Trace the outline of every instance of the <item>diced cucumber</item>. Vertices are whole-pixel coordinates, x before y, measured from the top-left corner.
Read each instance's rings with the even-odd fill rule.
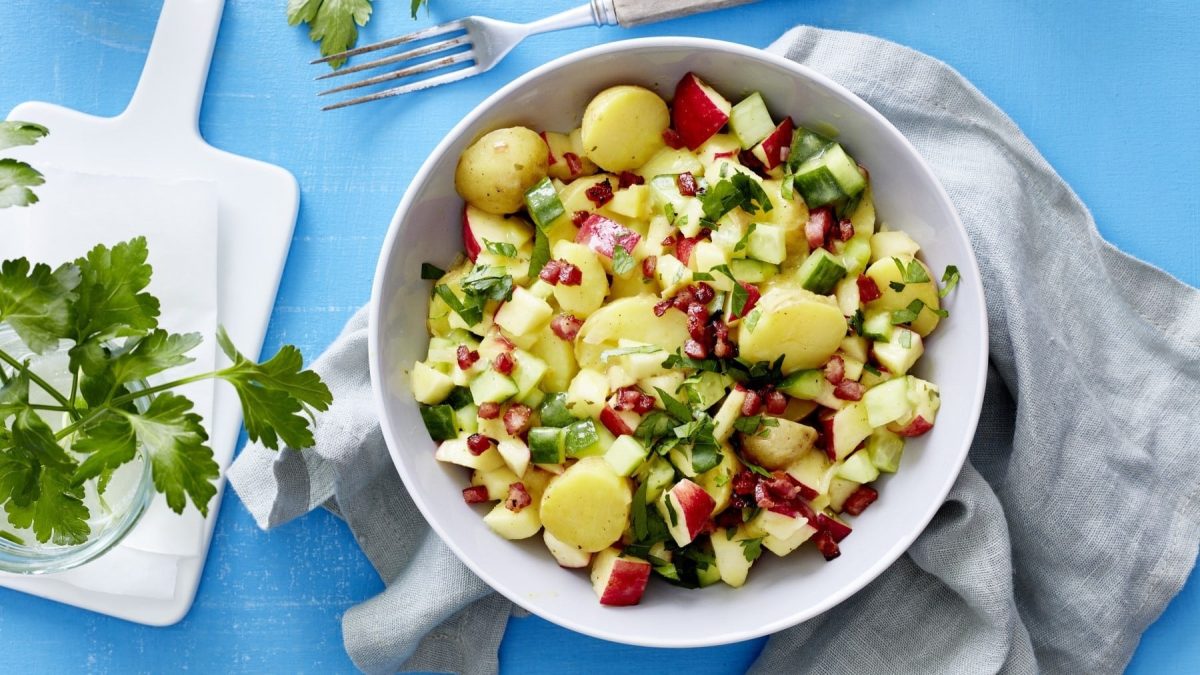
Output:
[[[821,295],[827,295],[833,290],[838,281],[846,275],[846,269],[833,255],[823,248],[818,248],[812,252],[797,270],[797,277],[802,288]]]
[[[448,338],[438,337],[435,336],[430,338],[426,362],[432,364],[457,364],[457,344]]]
[[[631,436],[624,435],[616,439],[604,454],[604,459],[619,476],[631,476],[644,461],[649,451],[640,441]]]
[[[810,208],[829,204],[839,200],[857,195],[865,187],[866,182],[855,163],[838,144],[834,143],[827,147],[821,154],[811,157],[798,166],[794,174],[795,186]]]
[[[896,326],[893,330],[891,338],[885,342],[875,341],[872,347],[872,353],[876,361],[886,368],[894,375],[903,375],[911,368],[924,352],[922,338],[916,333],[908,329]]]
[[[432,366],[423,362],[416,362],[411,372],[411,385],[415,399],[420,403],[432,405],[442,402],[451,392],[454,388],[454,382],[449,376]]]
[[[464,386],[456,386],[445,399],[444,402],[457,410],[469,405],[473,405],[473,399],[470,390]]]
[[[531,454],[531,462],[538,464],[559,464],[565,460],[565,450],[563,429],[555,427],[533,427],[528,434],[528,443]]]
[[[464,435],[469,435],[478,431],[478,408],[472,403],[455,409],[455,415],[458,428],[460,433]]]
[[[567,406],[567,393],[559,392],[550,395],[544,400],[539,409],[541,424],[550,427],[565,427],[579,420],[571,413]]]
[[[419,408],[422,419],[433,441],[443,441],[456,438],[458,433],[455,410],[448,405],[423,405]]]
[[[683,447],[677,446],[668,451],[668,458],[670,462],[679,473],[688,478],[695,478],[697,474],[693,464],[691,446],[685,446]]]
[[[696,574],[700,587],[705,587],[710,586],[721,581],[721,575],[716,563],[697,562],[696,567]]]
[[[734,277],[740,281],[757,284],[767,281],[777,275],[779,270],[778,265],[771,264],[763,261],[749,258],[736,258],[729,262],[730,269]]]
[[[913,409],[908,397],[908,377],[899,377],[878,385],[866,391],[862,398],[867,408],[868,420],[872,427],[881,427],[908,414]]]
[[[729,114],[729,122],[730,129],[737,138],[743,150],[752,148],[768,136],[775,129],[775,125],[760,93],[754,92],[732,107]]]
[[[750,258],[777,265],[783,262],[786,257],[786,234],[782,226],[757,223],[748,237],[746,248],[746,254]]]
[[[884,472],[895,473],[899,467],[905,443],[904,438],[884,428],[879,428],[874,430],[872,434],[868,439],[862,452],[868,452],[875,467]]]
[[[847,269],[847,275],[856,277],[864,271],[872,256],[872,250],[869,236],[856,236],[845,242],[845,246],[842,252],[842,263]]]
[[[879,471],[872,462],[870,454],[866,452],[860,451],[849,456],[837,470],[837,475],[842,478],[860,483],[870,483],[879,477]]]
[[[538,407],[546,397],[546,393],[540,389],[534,388],[518,398],[518,401],[524,405],[534,408]]]
[[[518,390],[516,396],[523,399],[534,391],[548,370],[547,364],[541,359],[521,349],[517,349],[514,354],[516,363],[512,376]]]
[[[665,205],[670,205],[676,214],[680,213],[685,209],[686,197],[679,192],[676,175],[670,174],[664,174],[653,177],[650,182],[651,195],[655,204],[661,209]]]
[[[778,386],[779,390],[790,396],[805,400],[813,400],[820,396],[824,389],[826,380],[822,369],[809,369],[795,372],[787,376]]]
[[[799,166],[807,160],[824,152],[826,148],[833,144],[833,140],[802,127],[795,127],[792,142],[787,162],[794,168]]]
[[[726,375],[710,371],[701,371],[685,380],[681,387],[692,407],[698,410],[706,410],[715,404],[726,395],[726,390],[732,380]]]
[[[470,390],[475,404],[481,404],[487,402],[501,403],[518,394],[518,387],[511,378],[501,374],[494,369],[490,368],[485,371],[470,384]]]
[[[662,457],[655,456],[641,465],[637,470],[637,478],[641,484],[645,484],[647,492],[646,497],[648,503],[657,499],[665,488],[674,483],[675,471],[672,465]]]
[[[891,338],[893,331],[893,327],[890,311],[884,310],[868,310],[865,314],[863,325],[863,337],[873,340],[886,342]]]
[[[565,210],[554,186],[547,176],[526,191],[524,197],[528,212],[539,229],[545,230],[558,218],[564,214]]]
[[[568,457],[578,458],[603,455],[615,439],[608,430],[598,425],[591,419],[584,419],[569,426],[564,429],[564,442],[566,453]]]

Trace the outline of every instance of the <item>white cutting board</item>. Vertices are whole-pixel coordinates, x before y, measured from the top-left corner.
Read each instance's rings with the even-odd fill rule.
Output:
[[[145,177],[166,180],[204,180],[216,184],[218,199],[218,317],[242,352],[256,355],[261,348],[295,223],[299,199],[298,183],[288,171],[276,166],[224,152],[208,145],[199,134],[198,115],[224,0],[165,0],[143,73],[128,108],[115,118],[101,118],[42,102],[26,102],[15,107],[8,117],[47,125],[52,133],[24,157],[36,165],[40,159],[57,167],[85,173]],[[220,490],[207,516],[202,556],[180,560],[175,595],[169,601],[134,598],[86,591],[45,578],[5,578],[0,584],[75,606],[148,625],[163,626],[176,623],[186,615],[194,599],[220,504]],[[232,387],[217,385],[210,440],[223,477],[233,455],[241,424],[240,404]],[[105,239],[98,231],[96,241]]]

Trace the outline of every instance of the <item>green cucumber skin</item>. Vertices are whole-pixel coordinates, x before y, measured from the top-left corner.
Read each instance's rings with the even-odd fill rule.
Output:
[[[544,178],[525,192],[525,202],[531,217],[539,228],[544,229],[565,212],[564,207],[552,183],[549,178]]]
[[[806,400],[812,400],[820,396],[824,388],[825,375],[823,369],[809,369],[795,372],[785,378],[778,386],[779,390],[793,397]]]
[[[586,419],[574,423],[564,429],[564,444],[567,455],[573,457],[599,443],[599,434],[592,419]]]
[[[564,434],[562,428],[552,427],[535,427],[529,431],[528,442],[531,454],[531,461],[538,464],[555,464],[562,463],[565,459],[565,450],[563,440]]]
[[[801,286],[808,291],[822,295],[828,295],[846,274],[846,268],[837,261],[832,254],[823,249],[816,249],[802,265],[797,272]]]
[[[439,442],[452,439],[457,437],[457,423],[454,409],[450,405],[440,404],[431,406],[420,406],[420,413],[427,430],[433,440]]]
[[[566,404],[566,394],[560,392],[549,395],[542,404],[539,410],[542,425],[550,427],[565,427],[575,423],[579,420],[571,414]]]
[[[802,164],[809,159],[820,154],[834,142],[832,140],[803,127],[797,127],[793,133],[793,138],[788,158],[788,162],[793,172]]]

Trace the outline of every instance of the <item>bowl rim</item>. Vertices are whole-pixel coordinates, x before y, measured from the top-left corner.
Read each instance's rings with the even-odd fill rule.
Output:
[[[369,303],[368,360],[374,400],[384,438],[395,469],[426,522],[461,562],[493,589],[527,611],[576,632],[617,643],[660,648],[697,648],[721,645],[753,639],[790,628],[832,609],[879,577],[924,532],[960,475],[977,430],[987,379],[989,328],[980,270],[967,231],[949,195],[927,162],[909,140],[881,113],[851,90],[812,68],[760,48],[709,38],[658,36],[608,42],[556,58],[516,78],[480,102],[441,139],[412,178],[388,226],[376,266]],[[958,285],[975,291],[969,301],[979,305],[980,356],[975,364],[976,384],[965,433],[942,483],[935,490],[937,497],[917,521],[919,525],[903,536],[860,575],[821,602],[756,628],[730,632],[713,639],[634,637],[618,634],[604,628],[583,624],[556,612],[547,612],[518,593],[510,593],[483,567],[475,564],[440,526],[419,492],[408,488],[412,484],[399,458],[403,450],[387,415],[383,413],[387,395],[383,387],[380,342],[383,282],[400,225],[416,199],[419,186],[424,185],[437,162],[459,138],[464,131],[504,98],[550,71],[613,52],[680,47],[727,54],[753,59],[789,70],[848,99],[912,152],[917,168],[934,186],[936,196],[947,206],[952,222],[967,242],[968,259],[959,264],[960,273],[965,271],[979,283]]]

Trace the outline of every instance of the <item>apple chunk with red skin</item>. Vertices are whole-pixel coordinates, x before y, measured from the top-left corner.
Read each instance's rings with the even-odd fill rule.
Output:
[[[790,117],[784,119],[770,135],[753,148],[752,153],[763,165],[766,170],[770,171],[781,165],[787,159],[786,154],[790,149],[794,129],[794,125]]]
[[[694,74],[689,72],[681,80],[676,87],[672,111],[672,122],[675,129],[688,149],[694,151],[728,123],[731,103]]]
[[[685,546],[694,540],[703,529],[715,506],[715,500],[699,485],[685,478],[676,483],[670,490],[663,493],[657,502],[657,506],[672,537],[679,546]]]
[[[533,238],[532,227],[520,218],[503,216],[489,213],[468,204],[463,210],[462,221],[462,235],[464,251],[469,259],[474,263],[483,249],[485,241],[510,244],[519,249]]]
[[[650,576],[651,566],[646,560],[630,557],[622,557],[620,551],[611,547],[596,554],[590,576],[601,605],[616,606],[637,605],[645,591]]]
[[[596,214],[591,214],[582,224],[575,238],[575,242],[586,246],[595,253],[611,259],[614,254],[615,246],[620,245],[627,253],[631,253],[640,241],[641,237],[638,233],[612,220]]]

